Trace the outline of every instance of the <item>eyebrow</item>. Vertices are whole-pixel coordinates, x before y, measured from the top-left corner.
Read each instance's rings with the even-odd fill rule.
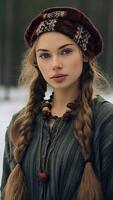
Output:
[[[68,44],[65,44],[59,47],[58,49],[60,50],[64,48],[65,47],[69,46],[70,45],[75,45],[72,43]],[[36,52],[43,51],[44,52],[48,52],[50,50],[44,49],[37,49]]]

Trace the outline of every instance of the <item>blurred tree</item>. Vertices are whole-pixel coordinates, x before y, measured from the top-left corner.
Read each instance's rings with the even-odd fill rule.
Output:
[[[107,71],[112,78],[113,78],[113,0],[111,0],[108,2],[108,6],[109,4],[107,15],[108,13],[107,24],[106,29],[108,30],[107,33],[106,39],[107,37],[106,46],[106,61]]]
[[[3,81],[4,83],[8,88],[9,84],[9,79],[12,77],[10,76],[12,72],[11,72],[10,68],[12,67],[10,67],[12,64],[12,58],[13,58],[12,54],[12,50],[13,38],[12,40],[13,33],[12,35],[13,31],[13,18],[14,20],[13,11],[13,0],[6,0],[6,4],[5,15],[6,13],[5,18],[6,16],[5,21],[4,32],[5,36],[4,45],[4,53],[3,57],[4,57],[3,65],[4,65],[6,70],[4,70],[4,79]]]
[[[5,18],[4,13],[4,9],[5,5],[4,0],[1,0],[0,13],[1,13],[0,22],[1,27],[0,30],[0,82],[2,82],[3,76],[3,48],[4,34],[4,28],[3,30],[4,26],[4,16]]]

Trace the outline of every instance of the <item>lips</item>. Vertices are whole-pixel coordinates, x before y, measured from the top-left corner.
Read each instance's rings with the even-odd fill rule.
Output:
[[[50,78],[57,78],[67,76],[66,74],[55,74],[55,75]]]

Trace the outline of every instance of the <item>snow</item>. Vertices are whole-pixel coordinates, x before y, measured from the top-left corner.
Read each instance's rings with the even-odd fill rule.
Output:
[[[28,93],[24,91],[26,90],[20,89],[12,89],[10,92],[10,100],[3,100],[3,95],[5,95],[5,93],[4,92],[0,90],[1,94],[0,92],[0,136],[1,134],[0,143],[0,182],[1,180],[2,172],[3,158],[4,146],[5,142],[4,137],[5,139],[5,134],[7,127],[9,124],[13,114],[19,111],[26,103],[28,98]],[[101,95],[109,101],[113,103],[113,92],[112,94],[110,93],[111,94],[107,94]],[[46,94],[47,98],[50,92],[50,91]]]
[[[1,135],[0,140],[0,183],[1,181],[2,170],[3,160],[3,156],[5,141],[5,133],[8,126],[14,113],[18,112],[25,104],[27,99],[27,97],[28,95],[26,91],[26,95],[22,89],[16,89],[14,88],[9,91],[10,90],[5,90],[1,88],[0,89],[0,137]],[[10,97],[10,99],[8,100],[4,100],[4,98],[8,98],[9,95]]]

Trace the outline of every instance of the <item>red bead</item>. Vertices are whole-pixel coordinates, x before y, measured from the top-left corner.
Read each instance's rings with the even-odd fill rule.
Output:
[[[41,182],[46,182],[48,179],[48,173],[46,172],[39,172],[37,173],[38,181]]]

